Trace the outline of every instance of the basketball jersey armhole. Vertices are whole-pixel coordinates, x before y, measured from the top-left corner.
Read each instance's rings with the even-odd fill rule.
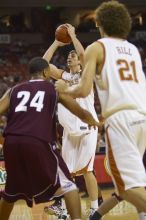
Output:
[[[67,71],[63,70],[61,74],[61,79],[64,80],[63,78],[63,74]]]

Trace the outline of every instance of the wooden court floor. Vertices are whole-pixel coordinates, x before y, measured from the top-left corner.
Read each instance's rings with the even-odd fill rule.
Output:
[[[57,217],[45,214],[43,210],[44,206],[48,205],[48,203],[46,203],[38,205],[34,205],[33,209],[28,208],[23,201],[20,201],[16,203],[12,213],[10,217],[10,220],[57,220]],[[118,205],[105,216],[101,219],[104,220],[129,220],[129,219],[133,220],[137,220],[139,219],[137,215],[136,210],[133,206],[124,201],[125,202],[122,202]],[[85,216],[86,211],[89,206],[89,202],[88,198],[84,199],[81,199],[82,207],[82,218],[83,220],[87,218]],[[105,189],[107,190],[102,190],[104,199],[105,199],[110,196],[110,193],[114,191],[111,189]]]

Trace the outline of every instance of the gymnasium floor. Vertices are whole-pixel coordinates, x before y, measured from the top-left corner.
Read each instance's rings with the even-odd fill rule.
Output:
[[[44,206],[48,204],[47,203],[38,205],[35,205],[32,210],[27,207],[23,201],[19,201],[15,206],[11,215],[10,220],[56,220],[58,219],[54,216],[52,216],[46,215],[43,211]],[[130,220],[128,219],[134,220],[138,220],[138,217],[136,213],[136,209],[132,206],[126,202],[122,202],[112,210],[104,217],[103,216],[103,220]],[[82,219],[86,219],[85,216],[86,208],[89,207],[89,203],[88,199],[83,199],[81,200],[82,204],[82,211],[83,215]],[[110,189],[108,189],[102,190],[104,199],[108,197],[112,191],[111,187]]]

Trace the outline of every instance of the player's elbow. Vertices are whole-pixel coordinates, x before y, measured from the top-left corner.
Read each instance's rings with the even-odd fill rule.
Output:
[[[88,96],[90,92],[90,91],[87,90],[83,88],[84,89],[80,90],[79,95],[79,97],[84,98]]]

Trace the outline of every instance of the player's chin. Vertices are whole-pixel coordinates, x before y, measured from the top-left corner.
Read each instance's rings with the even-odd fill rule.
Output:
[[[67,66],[70,67],[72,66],[71,63],[67,63]]]

